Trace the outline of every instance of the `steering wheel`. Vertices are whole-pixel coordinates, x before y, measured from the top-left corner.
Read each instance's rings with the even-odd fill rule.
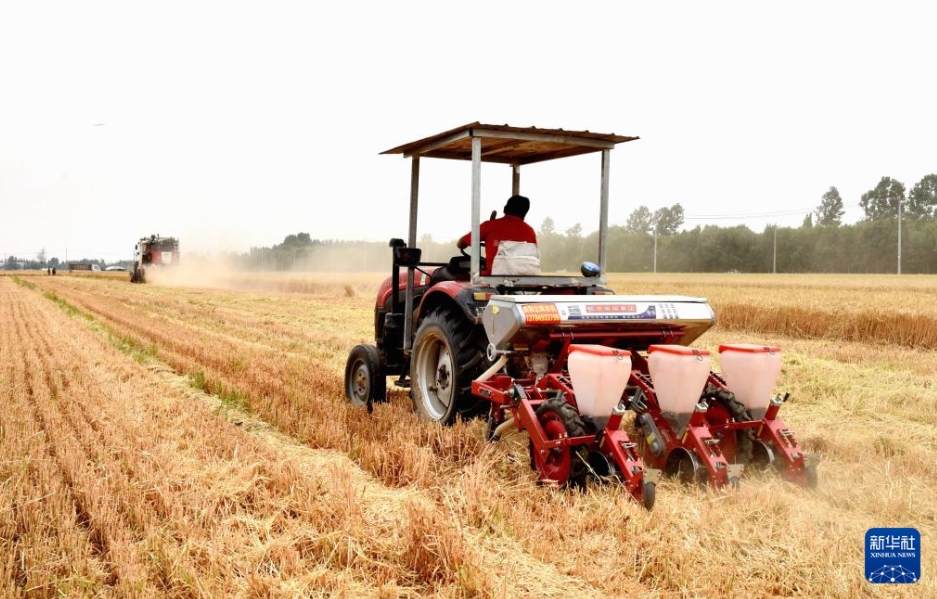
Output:
[[[470,259],[472,255],[467,252],[467,248],[459,248],[461,254],[465,257]],[[485,244],[483,240],[480,243],[480,248],[483,249],[485,248]],[[481,257],[482,260],[486,259],[485,258],[485,254],[483,253]]]
[[[467,252],[465,248],[459,248],[462,255],[467,258],[471,259],[471,255]],[[497,217],[497,210],[493,210],[490,215],[489,220],[495,220]],[[480,240],[480,248],[485,248],[485,244],[484,240]],[[482,260],[485,260],[485,253],[481,257]]]

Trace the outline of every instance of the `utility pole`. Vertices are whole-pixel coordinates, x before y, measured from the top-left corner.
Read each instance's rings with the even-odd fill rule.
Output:
[[[902,199],[900,196],[898,199],[898,239],[897,262],[897,274],[901,275],[901,269],[902,225]]]
[[[653,266],[653,272],[657,274],[657,243],[658,233],[655,225],[654,236],[654,243]]]
[[[652,222],[653,230],[653,271],[656,275],[657,271],[657,246],[658,230],[659,226],[658,219],[655,214],[655,217]]]
[[[776,274],[776,268],[777,246],[777,226],[775,222],[773,229],[773,270],[773,274]]]

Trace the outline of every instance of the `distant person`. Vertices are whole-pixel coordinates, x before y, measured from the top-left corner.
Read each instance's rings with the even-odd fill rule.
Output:
[[[52,274],[52,270],[51,267],[48,267],[47,270],[47,275],[51,275]]]
[[[51,274],[54,275],[56,274],[56,269],[54,266],[51,271]]]
[[[527,197],[519,195],[512,195],[507,201],[503,209],[504,216],[480,223],[480,237],[485,249],[485,266],[482,270],[481,275],[490,275],[499,244],[503,241],[511,241],[526,242],[536,244],[537,240],[536,234],[532,227],[524,221],[530,207],[530,201]],[[457,246],[460,250],[471,246],[471,231],[458,240]]]

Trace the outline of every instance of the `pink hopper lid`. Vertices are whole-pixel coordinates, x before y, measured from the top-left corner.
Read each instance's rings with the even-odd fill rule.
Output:
[[[603,356],[619,356],[626,357],[631,355],[630,351],[598,345],[578,344],[571,344],[569,347],[570,352],[577,351]]]
[[[652,345],[648,347],[648,354],[658,351],[674,354],[683,355],[689,355],[706,356],[710,355],[710,351],[697,349],[676,345]]]
[[[780,353],[781,349],[777,346],[768,346],[752,344],[724,344],[719,346],[719,353],[722,353],[726,351],[735,351],[751,353]]]

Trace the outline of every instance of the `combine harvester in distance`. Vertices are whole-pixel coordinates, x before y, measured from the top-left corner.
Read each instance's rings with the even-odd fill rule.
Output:
[[[135,246],[134,253],[134,264],[130,274],[130,282],[135,283],[146,283],[146,270],[154,268],[176,267],[180,264],[179,239],[172,237],[162,237],[158,235],[153,235],[140,239]]]

